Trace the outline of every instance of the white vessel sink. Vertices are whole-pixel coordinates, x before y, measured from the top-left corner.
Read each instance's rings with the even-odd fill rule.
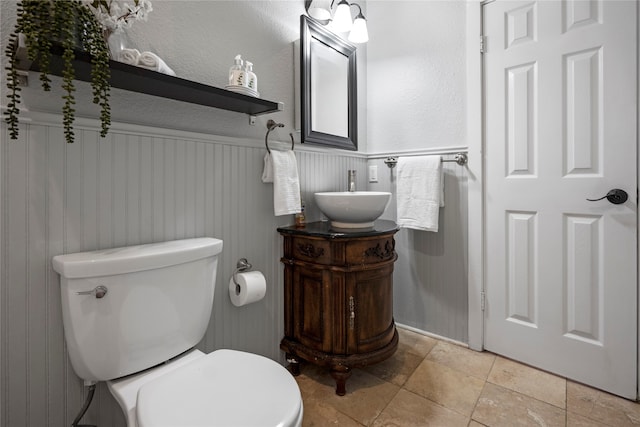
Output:
[[[315,193],[315,199],[319,208],[326,217],[330,218],[332,227],[341,228],[361,228],[372,227],[375,220],[381,216],[389,202],[392,193],[386,192],[364,191],[356,191],[354,192],[323,192]]]

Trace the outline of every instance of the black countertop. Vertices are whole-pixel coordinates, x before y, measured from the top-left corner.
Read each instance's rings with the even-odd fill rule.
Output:
[[[391,232],[396,232],[400,229],[394,221],[386,220],[376,220],[373,227],[348,229],[344,228],[332,228],[330,221],[323,221],[308,223],[303,227],[298,227],[294,225],[284,227],[280,227],[276,230],[282,234],[305,236],[312,236],[333,239],[361,237],[369,237],[381,235]]]

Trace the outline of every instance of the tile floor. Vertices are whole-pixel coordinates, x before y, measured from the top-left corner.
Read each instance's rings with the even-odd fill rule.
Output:
[[[618,427],[640,425],[640,404],[616,397],[486,352],[477,352],[399,328],[400,344],[393,357],[382,363],[363,369],[355,369],[347,384],[347,395],[340,397],[334,394],[334,381],[326,371],[309,364],[302,365],[300,375],[296,378],[302,393],[305,412],[303,426],[372,426],[376,427],[389,426],[405,427],[418,426],[471,426],[583,426],[587,427],[606,426]]]

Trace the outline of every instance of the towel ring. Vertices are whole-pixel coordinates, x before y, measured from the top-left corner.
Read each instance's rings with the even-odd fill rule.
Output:
[[[269,119],[266,125],[268,129],[267,132],[265,136],[265,146],[269,154],[271,153],[270,149],[268,145],[268,139],[269,133],[277,127],[284,127],[284,124],[280,123],[276,123],[273,119]],[[291,150],[294,150],[294,138],[292,133],[290,133],[291,143]]]

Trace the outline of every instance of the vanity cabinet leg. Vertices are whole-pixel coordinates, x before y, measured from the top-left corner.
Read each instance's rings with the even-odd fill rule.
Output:
[[[346,383],[347,379],[351,376],[351,368],[343,365],[339,365],[337,366],[333,366],[331,370],[331,375],[336,382],[336,394],[343,397],[346,393]]]
[[[297,357],[291,354],[287,353],[286,355],[286,359],[289,364],[288,369],[289,367],[289,370],[293,376],[298,376],[300,373],[300,365],[299,361]]]

